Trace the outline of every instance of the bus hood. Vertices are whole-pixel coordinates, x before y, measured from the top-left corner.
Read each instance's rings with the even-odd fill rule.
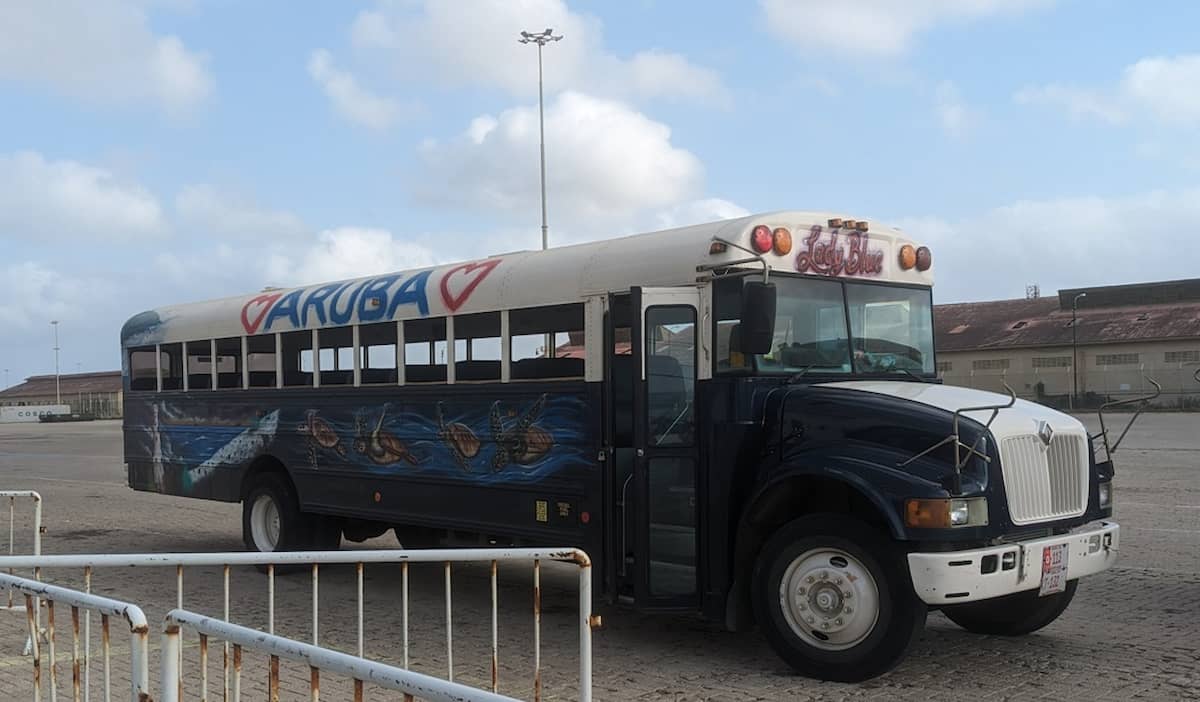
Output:
[[[951,412],[964,408],[1008,404],[1009,396],[970,388],[939,384],[899,381],[857,380],[821,384],[820,386],[872,393],[910,401]],[[990,428],[996,438],[1037,433],[1042,422],[1046,422],[1053,430],[1086,435],[1084,425],[1074,417],[1039,404],[1017,398],[1012,408],[1001,409]],[[989,410],[963,413],[968,417],[985,425],[993,412]]]

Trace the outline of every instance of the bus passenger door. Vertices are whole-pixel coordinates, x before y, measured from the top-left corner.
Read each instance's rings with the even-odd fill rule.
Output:
[[[627,508],[627,528],[631,531],[633,590],[638,607],[658,608],[693,607],[698,603],[697,474],[696,410],[695,405],[700,333],[700,295],[696,288],[632,288],[629,307],[637,315],[630,332],[633,372],[633,472],[629,491],[632,510]]]

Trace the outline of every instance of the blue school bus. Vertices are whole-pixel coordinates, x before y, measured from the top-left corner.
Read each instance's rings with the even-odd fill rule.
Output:
[[[1017,636],[1047,625],[1066,609],[1080,580],[1113,564],[1120,530],[1111,520],[1113,467],[1074,418],[1014,397],[943,385],[937,379],[932,325],[932,251],[904,233],[839,214],[785,211],[553,249],[149,310],[131,317],[122,330],[125,401],[124,443],[131,488],[243,504],[243,541],[259,551],[333,548],[393,531],[405,546],[453,542],[580,546],[594,556],[597,597],[635,610],[695,610],[736,630],[757,625],[781,657],[804,675],[858,681],[882,673],[900,661],[933,607],[970,631]]]

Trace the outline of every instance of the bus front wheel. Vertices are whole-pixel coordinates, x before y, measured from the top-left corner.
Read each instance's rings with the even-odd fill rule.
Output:
[[[756,562],[753,579],[755,616],[767,639],[778,655],[798,672],[809,677],[854,683],[880,675],[898,663],[924,626],[927,607],[914,596],[900,553],[880,534],[861,521],[840,515],[825,514],[802,517],[785,525],[767,541]]]

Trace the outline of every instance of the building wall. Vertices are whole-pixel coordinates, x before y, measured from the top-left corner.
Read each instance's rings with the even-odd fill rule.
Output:
[[[1192,377],[1200,367],[1200,339],[1177,341],[1082,345],[1078,347],[1079,373],[1079,394],[1092,393],[1118,398],[1131,397],[1152,392],[1153,388],[1143,377],[1149,376],[1163,385],[1163,392],[1156,404],[1166,407],[1200,405],[1200,383]],[[1023,398],[1038,399],[1038,383],[1042,384],[1044,396],[1069,395],[1072,383],[1071,346],[1029,349],[1004,349],[938,353],[939,375],[949,384],[1001,392],[1005,381]]]
[[[61,396],[62,404],[70,407],[70,412],[78,414],[89,414],[97,418],[120,418],[122,414],[122,392],[78,393],[63,392]],[[51,393],[47,395],[25,396],[18,398],[8,398],[0,399],[0,406],[21,406],[52,405],[56,404],[55,394]]]

